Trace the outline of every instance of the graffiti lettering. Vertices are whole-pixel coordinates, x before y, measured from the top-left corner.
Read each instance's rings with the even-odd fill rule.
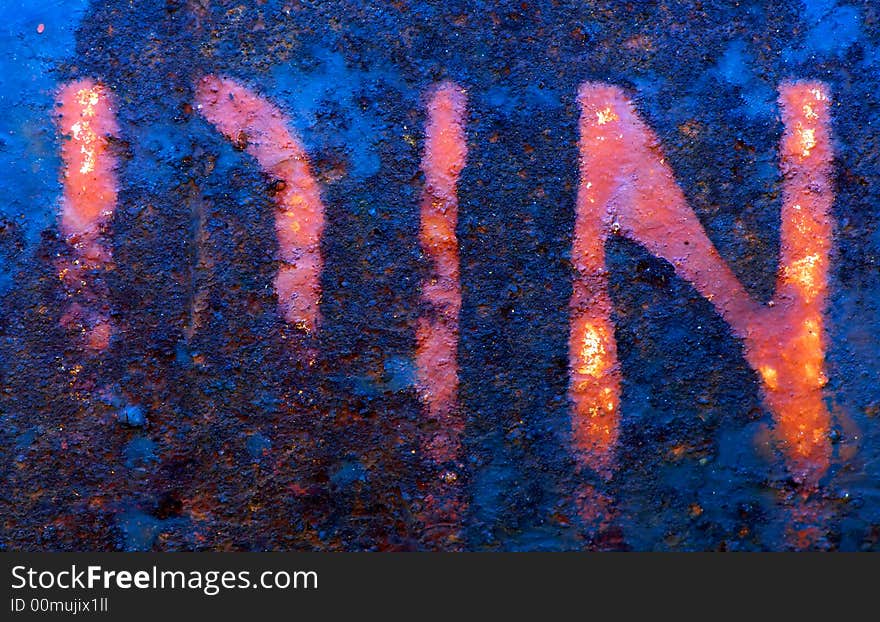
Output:
[[[587,82],[580,89],[580,177],[572,255],[576,273],[570,307],[569,355],[574,451],[582,463],[607,479],[613,474],[620,429],[621,374],[617,356],[604,246],[610,234],[625,235],[667,261],[709,301],[745,345],[746,360],[761,378],[763,397],[775,423],[776,437],[794,479],[815,486],[830,464],[830,416],[823,402],[825,336],[823,324],[831,234],[831,145],[828,89],[818,82],[796,82],[782,85],[779,98],[785,129],[780,151],[783,187],[780,267],[773,299],[765,305],[751,299],[713,245],[675,181],[656,139],[618,87]],[[445,83],[432,89],[428,102],[422,170],[425,174],[419,242],[429,267],[421,286],[421,310],[416,329],[417,384],[425,415],[422,452],[437,473],[428,488],[422,520],[427,524],[458,524],[463,506],[457,483],[464,421],[458,403],[458,329],[461,295],[456,227],[458,212],[457,183],[467,155],[464,121],[467,97],[459,86]],[[279,108],[230,78],[206,76],[197,83],[196,96],[200,113],[235,145],[253,157],[272,181],[280,265],[275,281],[279,310],[286,322],[310,334],[320,326],[321,239],[325,217],[318,184],[310,170],[306,152]],[[110,138],[118,133],[108,89],[87,78],[64,86],[59,95],[64,177],[61,227],[74,257],[59,263],[59,275],[72,301],[61,322],[86,334],[86,347],[99,352],[107,347],[112,331],[101,272],[112,264],[104,231],[116,204],[115,160],[109,148]]]

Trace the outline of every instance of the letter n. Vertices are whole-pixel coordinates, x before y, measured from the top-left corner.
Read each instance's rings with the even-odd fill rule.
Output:
[[[620,370],[617,358],[604,249],[609,233],[619,233],[643,245],[649,252],[670,262],[679,276],[693,284],[744,342],[747,361],[761,379],[763,401],[773,417],[775,436],[793,478],[814,485],[827,469],[830,458],[830,416],[823,402],[825,337],[823,323],[832,228],[830,211],[834,196],[830,176],[832,158],[828,89],[819,82],[795,82],[782,85],[779,100],[785,127],[780,150],[783,187],[780,263],[773,300],[766,304],[752,300],[712,244],[677,184],[652,131],[644,124],[619,88],[587,82],[580,88],[580,180],[572,255],[576,272],[570,309],[570,390],[575,450],[581,462],[607,478],[612,474],[620,427]]]

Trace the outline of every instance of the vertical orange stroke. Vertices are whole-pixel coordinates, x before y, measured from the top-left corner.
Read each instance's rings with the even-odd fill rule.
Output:
[[[457,356],[459,311],[461,307],[458,242],[456,235],[458,204],[456,187],[459,175],[464,166],[467,150],[464,129],[465,93],[455,85],[442,84],[433,94],[428,105],[428,116],[422,169],[426,177],[421,207],[420,241],[422,250],[430,263],[430,276],[422,283],[421,294],[424,311],[418,321],[416,358],[418,383],[429,419],[436,424],[436,430],[425,448],[430,458],[438,463],[455,459],[459,453],[462,425],[457,406],[458,377]]]
[[[418,320],[416,337],[417,343],[416,359],[418,387],[429,425],[422,443],[423,452],[436,467],[459,459],[464,424],[458,405],[458,375],[457,354],[461,300],[458,242],[456,232],[458,207],[457,182],[466,160],[467,150],[464,123],[466,96],[463,90],[453,84],[445,83],[435,88],[428,103],[422,169],[426,178],[421,205],[420,243],[422,251],[429,262],[429,273],[421,287],[422,312]],[[430,486],[426,502],[426,522],[457,521],[455,482],[458,476],[453,470],[447,470]]]
[[[112,98],[106,87],[90,79],[84,79],[66,84],[58,93],[59,122],[63,140],[61,150],[63,181],[60,228],[74,258],[58,262],[59,277],[71,302],[61,319],[62,326],[81,330],[86,347],[93,351],[104,351],[109,344],[112,332],[108,295],[102,273],[112,268],[111,249],[105,239],[105,229],[115,209],[117,198],[116,158],[109,149],[109,137],[118,135],[118,127],[113,110]]]
[[[660,150],[656,136],[639,118],[630,102],[617,87],[586,82],[580,89],[580,180],[572,257],[576,272],[571,304],[570,379],[575,449],[586,465],[607,476],[611,473],[619,429],[620,373],[616,353],[603,247],[609,233],[623,234],[672,264],[678,274],[711,301],[736,335],[745,340],[747,361],[761,376],[765,401],[774,418],[777,436],[791,472],[797,480],[815,482],[828,467],[830,448],[828,438],[829,416],[822,402],[824,348],[821,330],[831,229],[828,213],[833,197],[828,177],[831,155],[826,87],[811,82],[784,85],[781,98],[786,129],[782,144],[784,187],[781,271],[776,299],[767,308],[752,300],[712,244],[686,200]]]
[[[834,199],[831,178],[832,155],[829,94],[826,86],[815,81],[783,84],[780,90],[780,103],[785,129],[781,144],[781,168],[784,177],[780,243],[780,263],[773,306],[764,310],[747,345],[747,355],[752,365],[762,375],[765,398],[775,416],[777,438],[781,441],[794,475],[799,480],[815,483],[826,471],[832,454],[829,439],[831,418],[823,398],[823,388],[827,381],[824,366],[825,350],[824,317],[832,233],[831,208]]]
[[[288,128],[289,122],[277,107],[231,79],[206,75],[197,84],[196,97],[201,114],[232,142],[256,159],[263,171],[278,181],[274,198],[276,205],[275,224],[280,265],[275,281],[275,288],[281,313],[288,323],[310,334],[319,326],[320,278],[323,262],[319,246],[324,226],[324,208],[320,198],[319,187],[311,173],[306,152],[299,140]]]

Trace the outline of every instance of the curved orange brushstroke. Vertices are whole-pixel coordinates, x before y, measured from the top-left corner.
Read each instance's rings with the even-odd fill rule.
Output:
[[[464,123],[466,96],[463,90],[453,84],[447,83],[438,86],[432,93],[427,108],[428,115],[422,164],[425,180],[421,206],[420,242],[422,251],[430,263],[429,276],[422,282],[421,295],[423,311],[418,321],[416,362],[418,388],[431,427],[422,444],[423,450],[432,463],[438,465],[459,459],[464,422],[457,402],[458,382],[457,352],[461,298],[458,243],[456,235],[458,205],[457,182],[466,160],[467,151]],[[457,523],[461,510],[455,483],[458,477],[454,471],[447,470],[431,485],[425,499],[424,519],[429,525]]]
[[[85,334],[85,346],[99,352],[108,346],[112,331],[106,287],[97,273],[111,268],[111,250],[104,240],[103,230],[113,213],[117,198],[116,158],[109,150],[109,137],[118,135],[118,126],[112,110],[112,98],[105,87],[90,79],[83,79],[68,84],[59,91],[58,100],[60,129],[65,139],[62,143],[63,187],[60,228],[75,258],[58,263],[59,276],[72,302],[61,318],[61,324],[68,328],[77,327]]]
[[[826,87],[815,82],[783,85],[781,100],[787,130],[781,144],[784,187],[781,266],[776,298],[767,308],[752,300],[708,238],[660,153],[657,138],[638,116],[619,88],[586,82],[580,89],[580,180],[572,258],[577,272],[571,304],[570,355],[570,394],[573,404],[573,426],[576,451],[587,466],[608,477],[613,469],[613,455],[619,432],[619,400],[620,374],[616,353],[603,247],[609,233],[622,233],[673,265],[678,275],[693,284],[716,308],[738,337],[745,339],[747,360],[762,378],[764,398],[776,424],[776,434],[794,478],[815,484],[830,463],[829,415],[822,401],[824,347],[822,324],[831,230],[829,210],[833,197],[829,179],[831,156]]]
[[[288,323],[310,333],[319,326],[320,278],[323,262],[320,250],[320,241],[324,226],[324,208],[320,198],[319,187],[310,170],[306,152],[299,139],[288,130],[289,122],[277,107],[231,79],[207,75],[199,81],[195,92],[200,113],[223,134],[254,157],[265,172],[281,182],[274,198],[277,208],[275,226],[281,264],[274,281],[281,313]]]

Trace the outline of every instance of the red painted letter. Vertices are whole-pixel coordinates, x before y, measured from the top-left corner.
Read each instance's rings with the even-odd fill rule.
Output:
[[[58,97],[61,131],[65,139],[61,149],[63,165],[63,192],[60,229],[73,253],[73,259],[58,262],[59,275],[69,298],[73,300],[60,320],[65,327],[77,328],[83,333],[86,347],[94,351],[102,351],[108,346],[112,331],[107,288],[101,275],[112,266],[110,247],[106,243],[104,230],[115,208],[117,198],[116,159],[108,149],[108,137],[118,133],[110,95],[105,87],[89,79],[83,79],[62,87]]]
[[[747,361],[761,376],[764,399],[774,419],[776,436],[794,478],[813,485],[828,468],[830,457],[830,416],[822,400],[822,387],[825,383],[823,318],[831,231],[830,208],[834,196],[829,178],[831,162],[828,92],[824,84],[799,82],[783,85],[780,99],[786,130],[780,151],[784,181],[780,268],[775,297],[766,307],[751,299],[715,249],[686,201],[659,149],[655,135],[643,124],[622,92],[613,86],[588,83],[580,88],[580,185],[572,256],[577,272],[571,306],[570,359],[570,390],[576,451],[584,463],[604,475],[610,475],[619,431],[619,398],[620,372],[617,361],[603,248],[608,234],[616,231],[642,244],[648,251],[672,263],[678,275],[692,283],[714,306],[745,344]]]
[[[281,188],[275,195],[276,206],[275,225],[281,263],[275,282],[280,311],[288,323],[312,333],[319,325],[320,276],[322,267],[320,242],[324,224],[324,209],[320,198],[318,185],[310,172],[306,153],[300,142],[288,129],[288,121],[277,107],[230,79],[208,76],[201,79],[197,88],[197,99],[200,112],[228,138],[252,155],[266,173],[281,181]]]
[[[458,202],[456,188],[459,175],[464,166],[467,152],[464,124],[466,100],[464,92],[455,85],[443,84],[436,88],[429,101],[422,169],[425,175],[425,186],[422,197],[420,239],[422,251],[430,263],[429,275],[421,286],[422,312],[417,325],[417,376],[420,395],[426,411],[429,426],[422,443],[423,450],[433,465],[439,466],[459,459],[464,422],[457,402],[458,384],[457,350],[459,333],[458,325],[461,302],[458,243],[456,233]],[[437,476],[426,496],[425,523],[457,523],[458,517],[456,487],[457,473],[448,470]]]

